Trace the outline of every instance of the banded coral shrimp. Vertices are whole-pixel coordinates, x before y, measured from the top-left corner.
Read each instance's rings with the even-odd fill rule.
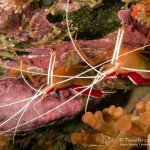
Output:
[[[44,115],[49,113],[55,110],[63,105],[64,105],[73,99],[74,97],[70,99],[69,99],[65,102],[60,105],[49,111],[44,114],[41,115],[44,116]],[[91,88],[93,84],[90,85],[85,89],[78,93],[75,97],[77,96],[89,88]],[[30,121],[25,123],[26,124],[35,120],[40,117],[42,116],[39,116],[31,120]],[[15,128],[13,128],[8,130],[4,132],[2,133],[4,133],[8,132],[14,129]],[[9,106],[12,104],[7,104],[9,105],[5,105],[5,106]],[[18,127],[22,125],[23,125],[25,124],[22,124],[18,125]],[[13,103],[16,104],[20,102],[15,102],[17,103]],[[29,99],[27,100],[29,100],[33,99],[31,98]],[[23,110],[26,108],[24,107],[22,110]],[[74,78],[76,77],[72,77],[70,78]],[[97,65],[95,68],[98,67]],[[81,73],[84,74],[84,72]],[[99,65],[100,66],[103,64]],[[88,69],[87,71],[89,71]],[[79,76],[78,74],[77,76]],[[63,82],[65,82],[64,80]],[[21,101],[23,101],[22,99]],[[142,48],[143,48],[143,47],[142,46]],[[138,50],[139,50],[139,49],[138,48]],[[110,59],[110,61],[111,61],[111,60]],[[105,63],[104,62],[104,64],[105,64]],[[98,82],[98,81],[97,80],[97,82]],[[49,88],[48,87],[48,89],[49,89]],[[90,95],[90,94],[89,93],[89,95]],[[39,95],[38,94],[38,96],[39,96]],[[33,96],[33,98],[34,98],[34,97]],[[25,101],[25,100],[24,99],[24,101]],[[28,104],[29,104],[29,103],[28,102]],[[20,112],[21,112],[21,111],[20,110]],[[19,112],[18,111],[18,113],[19,113]],[[13,116],[12,115],[12,117],[13,117]],[[11,119],[12,119],[12,118],[11,117]]]
[[[90,65],[90,69],[88,69],[82,72],[82,70],[81,69],[81,73],[74,76],[56,75],[53,73],[55,61],[55,54],[50,56],[53,57],[52,61],[49,62],[49,66],[48,73],[46,74],[40,74],[42,75],[46,75],[47,77],[47,81],[48,85],[44,88],[42,88],[42,87],[38,90],[31,86],[26,80],[23,74],[23,72],[26,72],[35,74],[39,74],[39,73],[27,71],[22,69],[22,65],[21,64],[19,69],[16,69],[21,72],[22,77],[27,85],[31,88],[37,92],[33,97],[18,101],[11,104],[6,104],[0,107],[12,106],[10,105],[17,104],[23,101],[27,101],[27,104],[21,108],[18,112],[13,115],[8,119],[0,125],[1,126],[7,123],[17,115],[21,113],[21,115],[19,119],[18,118],[17,126],[14,127],[7,130],[3,132],[1,132],[1,134],[6,133],[10,131],[14,131],[14,137],[16,133],[16,132],[19,127],[34,121],[39,118],[43,118],[43,116],[50,113],[73,100],[75,98],[86,91],[89,90],[85,110],[86,111],[88,105],[88,101],[92,91],[93,87],[96,83],[101,81],[104,78],[111,73],[113,73],[117,66],[109,68],[104,71],[103,70],[99,71],[96,68],[100,67],[110,62],[112,62],[112,64],[117,61],[117,57],[121,57],[118,52],[119,52],[120,48],[119,49],[123,35],[123,31],[122,33],[119,29],[118,38],[118,42],[115,43],[117,43],[116,46],[113,59],[111,59],[95,66],[93,66],[89,63],[87,61],[82,55],[83,54],[78,53],[80,56],[89,67]],[[91,83],[88,85],[80,87],[76,87],[75,89],[83,89],[74,96],[70,98],[64,102],[42,114],[41,115],[38,111],[38,116],[24,123],[21,123],[20,121],[32,101],[36,99],[36,97],[44,96],[42,98],[37,101],[36,102],[35,104],[39,104],[37,103],[43,100],[42,99],[45,95],[50,94],[53,87],[57,89],[57,85],[62,84],[68,81],[75,79],[75,78],[84,79],[90,78],[93,79],[92,83]],[[97,75],[93,76],[81,76],[92,70],[97,72]],[[126,53],[122,54],[122,56],[129,54],[142,49],[145,47],[147,47],[150,45],[144,45],[146,46],[142,47],[139,48]],[[58,82],[58,80],[56,83],[54,82],[52,77],[54,77],[54,76],[58,78],[67,78],[69,79],[62,80]],[[135,69],[137,70],[132,70],[135,71],[148,72],[150,71]],[[33,105],[33,108],[37,110],[36,105]],[[75,44],[72,38],[72,44],[73,42],[75,46]],[[131,68],[124,68],[129,70]],[[16,68],[12,68],[10,69],[14,69]],[[67,14],[66,17],[67,19]],[[69,25],[68,28],[69,30]]]
[[[64,105],[73,99],[74,97],[70,99],[69,99],[65,102],[60,105],[49,111],[44,114],[41,115],[44,116],[44,115],[49,113],[62,106],[63,105]],[[85,89],[80,92],[76,95],[75,94],[75,98],[77,96],[86,90],[92,87],[93,84],[90,85]],[[39,116],[31,120],[30,121],[23,124],[18,125],[18,127],[28,123],[32,121],[37,119],[38,118],[42,116]],[[95,67],[95,68],[107,63],[107,62],[111,62],[111,60],[108,61],[103,63],[104,64],[100,64],[96,66]],[[89,69],[84,72],[81,72],[83,73],[76,75],[79,76],[82,74],[84,74],[84,73],[89,71],[90,70],[92,69]],[[15,128],[13,128],[8,130],[4,132],[2,133],[4,133],[8,132],[14,129]],[[140,48],[133,51],[141,50],[139,49],[144,48],[142,47]],[[73,78],[72,79],[76,77],[74,75],[74,77],[70,77],[70,79]],[[7,104],[9,105],[5,105],[5,106],[9,106],[12,104]],[[15,102],[17,103],[13,103],[16,104],[20,102]],[[27,99],[29,100],[33,99],[31,98],[32,99]],[[23,110],[25,108],[24,106]],[[64,82],[66,81],[61,81]],[[47,89],[49,89],[48,87]],[[23,101],[22,99],[21,101]]]

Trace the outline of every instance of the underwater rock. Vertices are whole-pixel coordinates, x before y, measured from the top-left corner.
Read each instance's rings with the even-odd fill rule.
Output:
[[[1,35],[5,36],[0,39],[0,62],[1,66],[0,71],[1,78],[0,83],[0,134],[9,132],[12,136],[13,131],[25,131],[37,128],[50,123],[55,123],[57,119],[64,120],[76,115],[83,109],[84,105],[87,101],[89,95],[89,100],[93,95],[93,89],[90,96],[88,91],[68,101],[68,99],[76,95],[80,92],[73,89],[71,86],[76,83],[86,86],[93,80],[89,79],[77,79],[66,83],[54,88],[55,92],[51,91],[51,86],[58,82],[63,82],[62,77],[51,78],[55,82],[47,83],[52,69],[49,67],[51,58],[55,57],[54,74],[59,75],[73,76],[89,68],[80,57],[70,41],[59,42],[63,40],[68,40],[67,26],[65,20],[66,2],[60,0],[55,2],[49,1],[51,8],[43,7],[45,1],[41,2],[33,3],[29,0],[27,7],[22,7],[23,2],[15,11],[13,7],[8,11],[0,8],[0,12],[5,12],[0,19],[0,27],[5,29],[0,31]],[[71,31],[71,35],[77,32],[77,40],[73,41],[79,51],[84,53],[89,60],[93,60],[94,58],[98,58],[98,64],[112,58],[115,47],[117,36],[117,29],[120,25],[119,20],[116,14],[122,5],[120,0],[115,1],[107,0],[99,5],[100,1],[83,1],[82,5],[76,5],[77,3],[72,0],[69,4],[69,24]],[[111,143],[110,148],[120,149],[118,142],[118,138],[137,138],[135,134],[139,132],[130,135],[126,134],[132,130],[132,123],[137,124],[121,109],[113,106],[104,112],[100,113],[90,114],[92,116],[87,116],[82,120],[97,131],[103,133],[90,134],[85,132],[75,133],[75,143],[81,143],[85,148],[91,147],[91,144],[102,144],[108,146],[105,140]],[[134,18],[131,14],[132,9],[122,10],[118,13],[125,31],[122,46],[129,52],[146,44],[150,44],[150,40],[148,37],[149,28]],[[121,89],[126,92],[134,85],[128,80],[131,76],[126,75],[119,77],[116,72],[115,76],[110,76],[98,84],[100,96],[109,94]],[[46,85],[49,89],[43,99],[41,99],[44,94],[37,89],[42,85]],[[148,117],[149,113],[144,113],[141,120],[145,124],[144,117],[147,121],[146,126],[149,122]],[[136,65],[142,64],[145,67],[144,59],[140,59]],[[116,119],[115,115],[122,114],[126,118]],[[139,134],[148,138],[140,127]],[[105,146],[96,145],[92,148],[99,148],[103,149]],[[94,76],[94,70],[85,75]],[[128,128],[123,127],[124,120],[127,122]],[[120,111],[114,115],[110,113],[114,110]],[[132,110],[135,104],[135,99],[132,105],[129,109]],[[15,22],[9,19],[14,15]],[[96,139],[105,139],[102,143]],[[83,89],[85,88],[76,86],[75,88]],[[122,130],[126,132],[118,135]],[[140,78],[138,83],[144,81]],[[96,100],[97,105],[101,99]],[[92,9],[85,5],[89,4]],[[137,77],[135,72],[132,75]],[[95,103],[93,99],[90,103]],[[96,39],[94,40],[85,40],[87,39]],[[125,76],[125,80],[121,79]],[[114,142],[110,142],[113,138]],[[114,137],[118,136],[115,140]],[[51,141],[48,143],[51,145]]]
[[[78,96],[74,98],[69,102],[65,104],[58,96],[54,94],[50,94],[42,99],[42,94],[37,94],[36,96],[34,90],[30,89],[26,84],[20,81],[18,81],[14,79],[6,79],[0,81],[0,96],[1,118],[0,120],[1,124],[0,129],[0,133],[13,133],[10,131],[15,131],[15,129],[20,130],[26,130],[39,127],[45,124],[53,121],[62,117],[64,117],[74,115],[80,112],[83,107],[82,102],[81,103],[82,97]],[[71,95],[67,95],[70,97],[74,96],[73,92]]]
[[[20,56],[14,57],[14,61],[10,61],[10,63],[7,62],[6,64],[15,64],[19,66],[21,60],[26,63],[33,64],[29,62],[32,61],[34,66],[35,63],[38,64],[34,61],[40,60],[38,61],[45,62],[43,61],[48,62],[50,54],[52,51],[56,51],[56,65],[65,64],[63,65],[70,63],[74,63],[70,61],[73,59],[70,57],[75,57],[74,61],[75,59],[76,64],[83,62],[75,51],[73,46],[71,42],[61,42],[60,44],[50,45],[45,45],[41,44],[37,46],[27,46],[27,48],[21,48],[17,50],[18,54],[21,53],[25,52],[24,56]],[[101,56],[104,53],[108,54],[107,55],[107,59],[111,58],[114,49],[117,36],[116,32],[108,34],[105,38],[101,39],[93,40],[79,40],[75,42],[78,44],[77,48],[79,47],[86,53],[87,57],[91,58],[96,56],[97,55]],[[145,44],[145,40],[147,37],[146,31],[144,30],[148,30],[147,28],[139,26],[127,25],[125,28],[124,38],[123,39],[123,43],[122,43],[124,47],[132,50],[139,47],[144,45]],[[76,53],[73,55],[69,55],[66,53],[71,53],[73,51]],[[46,69],[48,67],[48,63],[47,66],[43,65],[43,67]],[[147,44],[149,44],[150,40],[147,40]],[[66,56],[67,54],[67,59],[63,59],[66,58],[65,54]],[[16,65],[11,65],[11,67],[15,66]]]
[[[12,9],[8,10],[5,10],[1,18],[1,26],[3,30],[0,30],[0,33],[14,40],[13,44],[32,40],[36,42],[46,43],[50,43],[62,41],[64,39],[68,39],[67,29],[65,20],[66,18],[65,14],[66,2],[57,1],[49,7],[47,8],[40,6],[40,2],[37,0],[31,1],[29,0],[27,6],[22,8],[22,4],[19,4],[21,11],[16,8],[12,7],[9,2],[5,1],[5,3]],[[90,33],[93,33],[95,37],[98,35],[98,37],[103,37],[107,33],[113,31],[119,26],[119,20],[117,17],[117,12],[122,4],[119,3],[119,7],[115,3],[108,1],[110,4],[110,8],[108,9],[108,3],[101,4],[98,8],[99,12],[92,10],[89,6],[88,10],[80,11],[76,13],[74,12],[86,5],[92,5],[91,7],[93,7],[100,4],[102,0],[96,1],[95,0],[85,1],[84,0],[80,2],[70,1],[69,5],[69,9],[71,9],[71,12],[69,12],[69,24],[72,35],[79,30],[83,31],[83,35],[88,36],[88,34],[93,35]],[[105,21],[108,23],[100,23],[104,19],[103,15],[103,9],[106,11],[110,10],[111,16],[104,17],[109,21]],[[93,19],[95,19],[95,15],[97,15],[97,25],[95,29],[95,25],[93,31],[90,30],[93,28]],[[101,29],[102,27],[107,29],[105,31]],[[87,16],[91,15],[91,17],[85,17],[86,12]],[[3,12],[3,5],[1,6],[2,12]],[[42,17],[38,16],[42,13]],[[88,33],[87,31],[87,27],[89,28]],[[78,32],[79,37],[81,33]],[[82,20],[78,20],[79,17]],[[116,19],[113,17],[116,16]],[[79,8],[75,8],[79,6]],[[110,30],[110,26],[112,26],[111,28]],[[84,33],[87,32],[85,35]],[[101,28],[98,27],[101,26]]]
[[[130,113],[128,112],[133,112],[135,111],[135,107],[136,103],[138,103],[140,101],[145,102],[149,101],[149,97],[148,96],[150,92],[150,86],[148,85],[146,86],[141,86],[133,88],[130,95],[128,103],[124,108],[126,111],[126,112]]]
[[[125,30],[126,34],[124,36],[124,42],[125,44],[131,46],[129,45],[133,45],[133,46],[137,44],[139,47],[142,46],[142,42],[144,44],[149,44],[149,37],[148,39],[149,32],[149,28],[143,24],[142,24],[136,20],[137,19],[132,18],[131,13],[131,9],[127,9],[125,10],[121,10],[118,12],[118,16],[120,17],[122,24],[125,28],[126,32]]]
[[[17,43],[30,41],[30,40],[43,43],[51,43],[55,41],[64,39],[67,35],[66,30],[66,23],[61,20],[57,22],[57,21],[53,23],[49,21],[48,15],[51,14],[51,9],[41,8],[36,7],[36,0],[32,2],[32,0],[31,1],[29,0],[27,5],[29,5],[24,8],[20,7],[22,8],[21,12],[17,10],[6,0],[5,3],[8,5],[9,9],[6,9],[4,5],[0,5],[0,9],[2,13],[0,23],[1,28],[0,33],[1,35],[5,35],[7,37],[12,40],[12,44],[16,44]],[[72,27],[71,28],[72,34],[77,29]],[[71,25],[70,21],[68,25]],[[30,3],[30,2],[32,3],[30,7]],[[42,17],[39,15],[42,14]],[[54,15],[50,16],[53,17],[53,16]]]
[[[123,5],[123,3],[119,0],[114,1],[108,0],[104,0],[100,5],[92,9],[88,7],[87,6],[76,12],[72,13],[69,15],[71,20],[73,20],[73,25],[78,28],[77,33],[77,38],[80,39],[88,40],[89,39],[96,39],[104,37],[106,35],[111,32],[115,31],[120,25],[120,21],[117,15],[118,11],[120,10]]]

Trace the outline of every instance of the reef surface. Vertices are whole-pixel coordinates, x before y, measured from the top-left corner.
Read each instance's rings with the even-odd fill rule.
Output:
[[[94,132],[81,122],[81,115],[84,109],[92,110],[94,114],[97,110],[101,110],[112,105],[123,107],[129,113],[135,112],[135,106],[138,101],[149,101],[149,97],[143,100],[143,97],[149,93],[150,76],[149,71],[150,67],[149,52],[150,37],[149,14],[149,6],[146,5],[147,1],[138,2],[134,1],[124,3],[120,0],[112,1],[108,0],[104,1],[70,1],[69,5],[66,1],[60,0],[56,1],[36,0],[16,1],[3,0],[0,4],[0,104],[0,134],[5,135],[14,141],[14,148],[18,149],[60,149],[83,149],[78,145],[73,146],[71,143],[71,134],[80,130],[83,126],[91,132]],[[124,56],[124,52],[130,54],[122,58],[114,57],[115,64],[111,63],[114,52],[118,47],[120,54]],[[72,142],[76,144],[81,144],[87,150],[90,146],[83,145],[88,141],[82,141],[85,143],[79,142]],[[142,89],[138,94],[133,93],[139,88]],[[122,40],[118,33],[123,34]],[[7,146],[7,141],[2,148]],[[71,121],[65,121],[73,118],[75,118]],[[81,74],[86,72],[83,76],[77,74]],[[101,78],[96,78],[100,74]],[[81,136],[77,134],[77,139]],[[121,44],[120,50],[118,45]],[[43,143],[46,145],[42,148]],[[49,125],[48,127],[41,127]],[[62,132],[60,129],[62,125]]]

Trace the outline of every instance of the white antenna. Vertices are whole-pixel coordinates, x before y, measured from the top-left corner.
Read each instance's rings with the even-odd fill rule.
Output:
[[[119,29],[118,33],[115,47],[113,56],[111,62],[113,65],[115,61],[118,60],[119,54],[121,47],[122,42],[124,33],[124,29]]]

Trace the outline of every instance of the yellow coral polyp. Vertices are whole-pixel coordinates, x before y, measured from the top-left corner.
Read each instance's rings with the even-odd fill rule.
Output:
[[[87,112],[83,115],[82,120],[83,122],[87,124],[91,127],[99,133],[87,133],[86,131],[78,133],[73,133],[71,137],[71,140],[73,144],[82,144],[84,150],[85,149],[94,150],[98,149],[103,150],[103,149],[112,150],[129,150],[135,145],[139,145],[143,138],[149,138],[150,128],[150,102],[138,102],[136,106],[136,110],[137,110],[139,115],[135,116],[131,114],[126,113],[121,107],[117,107],[113,105],[108,108],[106,108],[102,111],[98,111],[93,114],[92,112]],[[114,136],[110,135],[108,135],[108,132],[114,134]],[[149,145],[147,144],[148,149],[149,149]],[[109,131],[113,131],[114,132],[109,132]],[[107,132],[105,131],[108,130]]]
[[[112,120],[111,119],[106,121],[105,119],[104,121],[103,115],[101,111],[96,111],[98,112],[94,112],[96,113],[94,114],[90,112],[87,112],[87,113],[83,115],[82,120],[85,124],[86,123],[91,127],[96,130],[96,131],[105,133],[105,134],[113,137],[114,136],[118,133],[117,132],[114,127],[115,126]]]

